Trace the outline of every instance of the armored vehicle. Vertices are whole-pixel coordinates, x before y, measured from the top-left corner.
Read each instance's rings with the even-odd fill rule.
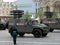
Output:
[[[30,34],[30,33],[34,35],[34,37],[39,37],[46,36],[47,35],[49,31],[49,27],[43,24],[41,24],[37,21],[39,20],[32,20],[30,19],[26,20],[28,19],[16,18],[13,18],[9,19],[9,26],[8,24],[9,30],[17,30],[17,32],[20,36],[24,36],[25,33]],[[9,32],[10,34],[12,33],[10,32]]]
[[[49,28],[50,26],[50,32],[53,32],[54,29],[60,29],[60,19],[58,18],[44,18],[46,19],[43,19],[42,18],[41,23],[46,24]]]
[[[53,32],[54,29],[60,29],[60,19],[58,18],[54,18],[54,16],[56,12],[54,11],[55,12],[51,12],[49,6],[46,7],[46,12],[44,12],[44,14],[46,17],[47,18],[41,19],[41,23],[45,24],[46,25],[50,28],[50,32]]]
[[[42,24],[39,24],[37,20],[33,20],[25,21],[25,19],[11,19],[9,21],[9,30],[12,30],[10,28],[13,27],[14,23],[14,21],[12,20],[16,20],[16,25],[15,23],[16,27],[15,27],[18,32],[19,35],[22,36],[26,33],[29,33],[27,34],[31,33],[35,36],[33,37],[37,37],[46,36],[48,34],[49,30],[49,29],[46,25]],[[14,29],[13,28],[13,30],[14,30]]]

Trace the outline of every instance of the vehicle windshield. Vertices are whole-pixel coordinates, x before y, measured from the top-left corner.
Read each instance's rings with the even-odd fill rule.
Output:
[[[36,20],[35,20],[31,22],[33,23],[31,24],[36,25],[40,23]]]

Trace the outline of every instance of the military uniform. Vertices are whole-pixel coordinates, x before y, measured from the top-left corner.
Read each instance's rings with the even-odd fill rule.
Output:
[[[16,45],[17,33],[18,32],[14,31],[12,33],[13,41],[14,45]]]

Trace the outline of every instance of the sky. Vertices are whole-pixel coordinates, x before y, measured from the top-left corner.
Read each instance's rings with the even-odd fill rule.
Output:
[[[5,2],[13,2],[17,0],[15,0],[2,0]]]
[[[35,11],[36,7],[34,2],[32,1],[34,0],[17,0],[16,5],[17,3],[18,9],[24,10],[25,13],[27,11],[31,13],[35,13]]]

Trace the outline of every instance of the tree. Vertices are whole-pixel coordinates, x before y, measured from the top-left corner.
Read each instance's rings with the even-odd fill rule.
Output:
[[[17,9],[17,5],[11,5],[11,7]]]
[[[52,19],[53,18],[57,18],[58,17],[57,12],[53,11]]]
[[[30,19],[31,17],[31,16],[27,10],[22,17],[22,18],[26,19]]]
[[[40,9],[37,14],[37,17],[39,17],[39,19],[45,18],[44,17],[43,13]]]

